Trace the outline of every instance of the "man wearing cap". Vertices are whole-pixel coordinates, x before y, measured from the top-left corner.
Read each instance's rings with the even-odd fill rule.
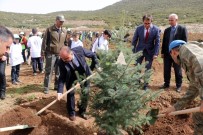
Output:
[[[0,99],[3,99],[1,100],[5,99],[6,87],[6,78],[5,74],[6,62],[7,57],[5,55],[5,51],[6,53],[7,47],[8,47],[12,44],[13,40],[13,36],[12,32],[5,27],[4,26],[0,26]]]
[[[171,67],[173,66],[175,72],[176,90],[178,92],[182,91],[181,90],[182,80],[182,72],[180,66],[175,63],[171,57],[168,51],[168,47],[170,43],[174,40],[182,40],[186,42],[187,42],[187,32],[186,28],[180,25],[178,25],[178,16],[175,14],[170,14],[169,17],[169,23],[171,26],[167,28],[164,32],[162,45],[161,56],[163,58],[164,66],[164,84],[159,88],[164,89],[169,88],[170,84],[171,72]]]
[[[57,15],[56,18],[55,24],[46,29],[46,31],[43,38],[42,47],[42,56],[45,56],[46,60],[45,70],[44,87],[44,93],[47,94],[49,90],[51,80],[53,71],[55,68],[55,78],[54,89],[57,90],[58,86],[59,69],[57,65],[57,61],[59,60],[59,52],[62,46],[64,46],[64,44],[66,36],[66,30],[62,28],[65,19],[63,15]]]
[[[179,65],[185,70],[187,77],[189,81],[189,86],[187,91],[185,95],[180,99],[176,102],[174,106],[167,109],[163,112],[167,114],[176,110],[181,110],[185,107],[199,95],[200,101],[200,108],[199,112],[193,114],[194,128],[194,135],[203,135],[203,54],[203,44],[201,44],[197,42],[186,43],[185,41],[181,40],[175,40],[169,44],[169,51],[171,56],[175,63]]]

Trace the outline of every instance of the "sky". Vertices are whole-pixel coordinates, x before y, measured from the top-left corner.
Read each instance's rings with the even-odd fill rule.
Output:
[[[75,11],[87,11],[100,9],[113,4],[122,0],[0,0],[0,11],[12,12],[19,13],[29,13],[40,14],[44,14],[52,12],[61,11],[66,11],[70,10]]]

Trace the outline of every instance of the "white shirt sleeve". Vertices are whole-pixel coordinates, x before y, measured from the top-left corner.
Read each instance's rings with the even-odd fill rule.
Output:
[[[96,52],[97,46],[99,41],[97,40],[100,38],[96,38],[98,39],[93,43],[92,50],[92,52]]]

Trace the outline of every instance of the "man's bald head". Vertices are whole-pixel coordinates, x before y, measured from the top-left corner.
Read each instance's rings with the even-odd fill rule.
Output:
[[[70,62],[73,58],[73,53],[69,47],[65,46],[64,45],[61,49],[59,54],[61,59],[65,62]]]

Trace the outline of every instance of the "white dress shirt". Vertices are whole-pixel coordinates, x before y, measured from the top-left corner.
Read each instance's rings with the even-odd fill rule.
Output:
[[[101,50],[108,51],[109,48],[108,47],[109,43],[108,40],[104,39],[103,35],[99,37],[98,37],[96,41],[93,43],[92,52],[98,52],[96,51]]]

